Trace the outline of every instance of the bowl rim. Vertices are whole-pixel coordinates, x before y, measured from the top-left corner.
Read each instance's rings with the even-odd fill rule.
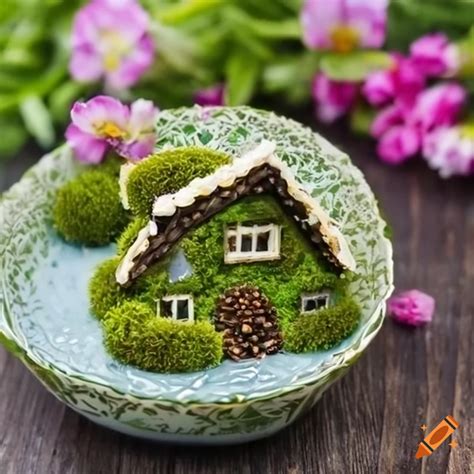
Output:
[[[160,402],[183,406],[196,405],[207,406],[240,404],[271,399],[282,396],[307,386],[315,385],[319,382],[323,385],[324,381],[331,378],[332,374],[352,365],[364,351],[379,331],[385,318],[386,302],[394,289],[393,280],[394,267],[393,258],[393,247],[391,242],[386,236],[384,232],[386,224],[377,206],[377,218],[378,225],[377,232],[380,236],[385,251],[384,258],[386,265],[386,272],[387,284],[385,292],[381,295],[377,304],[371,315],[364,323],[360,337],[349,346],[338,352],[334,353],[333,357],[342,356],[341,360],[332,361],[320,371],[289,384],[253,394],[241,395],[236,392],[230,400],[216,400],[208,402],[193,398],[188,400],[168,399],[166,395],[150,397],[139,395],[135,393],[124,391],[114,386],[77,373],[71,373],[59,367],[53,362],[44,360],[35,354],[29,344],[21,345],[20,339],[8,325],[10,335],[0,328],[0,344],[5,339],[16,347],[17,351],[10,351],[24,362],[31,371],[29,360],[42,369],[78,383],[107,389],[126,398],[145,401],[153,400]],[[0,196],[0,221],[3,215],[6,198],[13,199],[18,195],[25,193],[37,177],[48,168],[50,162],[53,158],[60,159],[70,158],[71,150],[64,144],[38,161],[38,163],[28,170],[18,182]],[[375,202],[375,197],[362,172],[355,165],[351,163],[352,168],[359,174],[359,178],[371,194]],[[4,309],[0,313],[0,321],[5,318],[8,309],[3,305]],[[357,343],[357,349],[352,348]],[[8,317],[15,317],[10,313]],[[40,375],[34,374],[41,379]]]

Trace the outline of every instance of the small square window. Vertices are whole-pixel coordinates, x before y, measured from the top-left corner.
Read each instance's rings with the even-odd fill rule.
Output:
[[[225,230],[225,263],[233,263],[257,261],[274,260],[280,258],[281,227],[279,225],[271,224],[251,225],[234,224],[228,226]]]
[[[161,303],[158,307],[159,311],[158,316],[171,318],[177,321],[194,321],[194,310],[193,299],[191,295],[170,295],[162,298]]]
[[[301,298],[301,309],[302,313],[306,313],[316,311],[320,309],[325,308],[329,306],[330,294],[328,293],[319,293],[317,294],[313,294],[303,295]]]

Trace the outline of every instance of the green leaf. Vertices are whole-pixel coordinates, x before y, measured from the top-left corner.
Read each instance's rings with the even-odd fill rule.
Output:
[[[389,54],[382,51],[368,50],[357,51],[347,54],[328,53],[321,58],[320,66],[323,72],[332,79],[338,81],[351,81],[356,82],[364,80],[369,73],[379,70],[388,69],[392,64],[392,60]]]
[[[71,81],[67,81],[55,89],[51,94],[48,101],[51,114],[54,120],[60,122],[65,121],[69,115],[72,103],[81,96],[85,88],[84,85]]]
[[[461,66],[459,71],[458,76],[464,79],[470,79],[474,78],[474,25],[470,30],[470,31],[467,37],[457,43],[457,47],[459,52]]]
[[[46,148],[50,147],[54,144],[55,136],[54,129],[50,113],[49,112],[41,98],[37,96],[30,96],[25,98],[20,105],[20,111],[27,130],[33,135],[40,145]]]
[[[350,117],[350,126],[352,131],[359,134],[368,135],[370,132],[370,128],[376,114],[376,110],[361,102],[359,102],[353,110]]]
[[[5,115],[0,117],[0,129],[2,134],[2,138],[0,141],[0,158],[14,155],[24,144],[27,139],[27,133],[19,117],[17,116]]]
[[[300,55],[290,54],[284,56],[280,55],[274,62],[265,65],[263,76],[263,85],[264,91],[271,94],[280,93],[286,93],[289,100],[296,103],[301,102],[309,98],[311,87],[311,83],[316,71],[318,70],[320,57],[318,53],[313,51],[307,51]]]
[[[259,61],[244,51],[239,50],[230,56],[226,65],[226,104],[232,106],[239,105],[248,103],[254,94],[259,78],[261,69],[261,65]]]

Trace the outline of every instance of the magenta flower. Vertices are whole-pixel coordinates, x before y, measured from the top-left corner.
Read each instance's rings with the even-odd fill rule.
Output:
[[[411,107],[419,93],[423,90],[426,81],[425,76],[421,74],[412,60],[399,54],[393,54],[394,67],[389,70],[371,73],[367,78],[362,88],[363,94],[370,104],[378,107],[386,104],[396,99],[402,105]]]
[[[199,105],[204,106],[220,106],[224,105],[225,88],[224,84],[216,84],[216,85],[206,88],[198,90],[194,96],[194,102]]]
[[[421,145],[421,137],[417,129],[406,125],[397,125],[392,127],[384,134],[380,137],[377,147],[377,152],[380,158],[388,164],[397,165],[405,161],[416,154],[419,150]]]
[[[448,41],[447,36],[441,33],[435,33],[426,35],[413,42],[410,48],[410,54],[413,61],[417,68],[424,74],[432,77],[450,74],[454,73],[459,68],[459,60],[456,46]]]
[[[332,50],[337,52],[346,53],[358,48],[379,48],[383,45],[385,38],[388,0],[306,0],[301,15],[301,19],[305,44],[310,48]]]
[[[318,119],[325,123],[330,123],[334,121],[347,113],[354,103],[357,96],[358,88],[357,83],[332,81],[325,74],[320,72],[314,78],[312,91],[314,99],[316,103],[316,112]]]
[[[97,164],[103,160],[107,151],[112,147],[122,156],[131,160],[138,160],[150,154],[153,150],[156,139],[155,127],[158,111],[151,101],[140,99],[136,101],[129,107],[123,104],[119,100],[106,96],[97,96],[84,103],[76,102],[71,111],[72,122],[66,132],[66,138],[79,160],[88,163]]]
[[[467,99],[467,94],[464,88],[460,84],[446,82],[432,87],[422,92],[418,97],[412,113],[411,121],[420,128],[424,134],[436,127],[451,125],[455,123]]]
[[[387,302],[388,312],[391,317],[398,322],[406,325],[417,326],[423,325],[431,321],[435,308],[435,299],[429,295],[418,290],[410,290],[391,297]]]
[[[474,123],[469,125],[450,127],[441,127],[437,128],[426,136],[423,143],[423,155],[431,168],[438,170],[441,177],[446,178],[456,175],[469,175],[474,174]]]
[[[149,32],[149,16],[136,0],[92,0],[78,11],[74,20],[72,38],[72,54],[69,67],[72,77],[78,81],[85,82],[96,81],[104,77],[108,87],[115,89],[123,89],[135,84],[152,63],[154,56],[154,44]]]

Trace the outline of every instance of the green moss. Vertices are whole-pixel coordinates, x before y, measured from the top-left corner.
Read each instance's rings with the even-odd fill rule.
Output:
[[[208,322],[199,322],[192,324],[178,322],[165,318],[157,317],[148,305],[135,301],[129,301],[110,310],[104,319],[105,339],[106,346],[110,353],[123,363],[136,366],[146,370],[161,372],[188,372],[202,370],[217,365],[222,357],[222,341],[221,337]]]
[[[216,334],[209,322],[213,317],[219,295],[232,286],[249,283],[260,287],[276,307],[280,324],[289,341],[285,347],[297,352],[309,351],[331,346],[350,334],[357,324],[359,313],[357,306],[348,296],[349,275],[339,275],[323,256],[308,243],[293,220],[283,212],[278,202],[271,196],[247,197],[230,206],[202,225],[190,231],[164,259],[158,262],[128,290],[118,289],[114,279],[108,280],[105,275],[96,279],[96,301],[92,306],[98,308],[102,315],[107,308],[121,308],[124,301],[139,300],[147,306],[149,314],[154,314],[157,299],[170,294],[193,294],[196,321],[202,321],[212,334]],[[230,265],[224,263],[224,229],[226,225],[237,222],[255,223],[272,221],[282,226],[281,260]],[[191,369],[187,358],[183,363],[178,356],[166,362],[158,357],[165,340],[172,344],[172,339],[149,337],[146,341],[150,360],[138,349],[133,349],[133,358],[125,343],[122,347],[117,343],[129,334],[141,331],[131,319],[119,326],[120,314],[118,310],[113,312],[115,323],[105,324],[105,335],[110,351],[122,361],[149,370],[176,372]],[[300,294],[320,291],[324,289],[331,290],[334,306],[315,315],[300,315]],[[169,264],[178,248],[182,249],[193,269],[193,274],[183,280],[170,283],[168,270]],[[146,219],[132,223],[121,238],[120,251],[125,251]],[[143,326],[150,328],[159,322],[147,323]],[[116,263],[111,265],[110,272],[115,273]],[[190,337],[195,338],[190,329],[186,329]],[[156,329],[142,329],[150,334]],[[121,336],[112,333],[117,327]],[[162,324],[175,324],[167,320]],[[183,325],[188,328],[194,325]]]
[[[127,252],[136,239],[138,235],[139,231],[145,227],[150,220],[147,218],[141,218],[139,217],[132,220],[119,237],[117,241],[117,252],[119,256],[124,256]]]
[[[101,320],[110,309],[125,301],[130,295],[116,282],[115,273],[121,258],[116,257],[102,262],[97,268],[89,283],[89,296],[92,313]]]
[[[98,170],[93,170],[84,173],[68,183],[58,190],[53,212],[54,224],[57,230],[67,241],[92,246],[107,245],[121,232],[128,221],[128,217],[121,204],[119,196],[119,186],[116,178]]]
[[[112,176],[118,178],[120,174],[120,168],[125,162],[123,159],[114,153],[110,152],[105,159],[100,165],[96,165],[96,169]]]
[[[150,157],[140,163],[130,174],[127,187],[129,201],[132,212],[137,216],[146,217],[150,215],[153,202],[156,197],[164,194],[176,192],[185,186],[195,178],[207,176],[221,166],[230,162],[231,158],[226,154],[205,148],[195,147],[183,147],[161,152]]]
[[[285,349],[291,352],[307,352],[319,350],[327,350],[340,342],[351,334],[356,328],[359,322],[360,316],[360,309],[354,300],[350,297],[346,297],[336,305],[328,308],[319,310],[309,314],[300,315],[296,320],[292,322],[284,333]]]

